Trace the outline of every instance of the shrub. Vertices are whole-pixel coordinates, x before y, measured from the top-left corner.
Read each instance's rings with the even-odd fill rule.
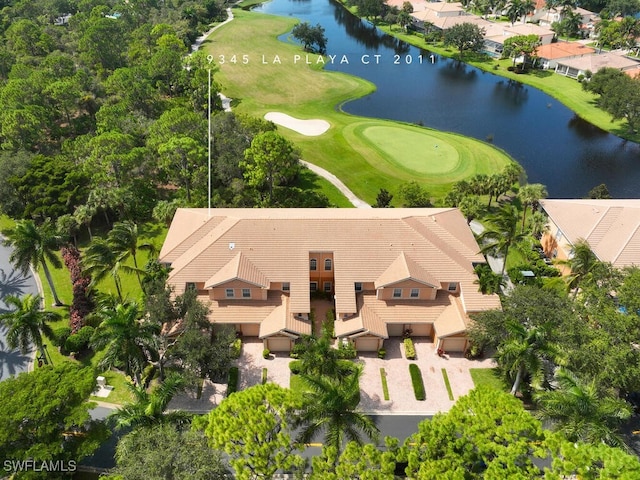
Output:
[[[351,341],[343,342],[345,341],[339,341],[339,347],[337,350],[337,354],[338,358],[343,359],[355,359],[357,356],[357,351],[354,345]]]
[[[267,380],[268,370],[267,368],[262,368],[261,383],[262,385],[266,384]]]
[[[229,369],[228,384],[226,396],[228,396],[237,391],[238,387],[239,379],[239,368],[234,366]]]
[[[53,330],[53,338],[51,339],[54,345],[60,347],[64,347],[65,343],[67,339],[71,334],[71,328],[66,326],[62,327],[59,327]]]
[[[264,349],[262,355],[264,359],[268,359],[271,353],[269,349]]]
[[[299,360],[294,360],[289,363],[289,368],[292,374],[300,374],[302,371],[303,366],[303,362]]]
[[[69,310],[70,320],[70,325],[73,333],[77,333],[85,324],[85,318],[93,310],[93,305],[88,295],[91,278],[82,271],[80,253],[78,249],[72,246],[61,248],[62,257],[65,265],[69,271],[72,283],[73,297],[72,303]]]
[[[231,354],[232,358],[237,359],[239,358],[241,354],[242,344],[242,340],[241,338],[237,338],[230,344]]]
[[[335,316],[333,310],[329,309],[326,314],[326,318],[322,326],[322,332],[323,336],[331,337],[331,338],[335,337]]]
[[[81,328],[78,332],[69,336],[66,340],[64,345],[64,349],[68,352],[81,352],[87,348],[95,330],[92,326],[86,326]]]
[[[384,359],[386,355],[386,350],[384,348],[380,348],[378,351],[378,356],[380,359]]]
[[[386,401],[390,400],[387,381],[386,376],[386,372],[384,368],[380,368],[380,372],[382,385],[383,393],[383,397]]]
[[[410,374],[415,396],[416,400],[423,401],[426,399],[426,395],[423,381],[422,377],[421,372],[417,364],[410,364],[409,367]]]
[[[411,338],[405,338],[404,341],[405,354],[407,359],[414,360],[416,359],[416,353],[415,348],[413,342]]]

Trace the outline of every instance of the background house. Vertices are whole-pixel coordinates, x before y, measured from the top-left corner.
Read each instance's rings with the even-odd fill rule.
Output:
[[[548,231],[543,235],[541,242],[547,256],[560,259],[570,259],[572,246],[580,239],[586,240],[599,260],[612,263],[616,267],[623,267],[640,264],[640,200],[635,199],[597,200],[547,200],[540,200],[540,206],[548,216]]]
[[[315,297],[331,298],[336,337],[353,342],[359,351],[375,351],[381,347],[384,339],[406,333],[431,337],[438,347],[450,351],[464,351],[467,346],[466,331],[470,313],[500,307],[497,295],[483,295],[478,290],[473,266],[486,262],[465,219],[457,209],[213,209],[210,216],[207,209],[178,209],[160,254],[160,261],[172,267],[168,281],[177,295],[192,287],[210,307],[209,320],[216,325],[232,325],[239,334],[262,339],[266,348],[275,351],[289,351],[298,336],[320,331],[321,318],[314,324],[311,314]]]

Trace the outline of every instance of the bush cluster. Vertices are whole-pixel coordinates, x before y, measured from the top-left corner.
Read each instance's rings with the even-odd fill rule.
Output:
[[[355,359],[357,356],[357,351],[354,345],[351,341],[347,342],[339,341],[339,347],[337,350],[337,357],[340,359]]]
[[[415,347],[411,338],[405,338],[404,341],[404,345],[406,358],[411,360],[415,360],[417,356],[416,355]]]
[[[76,353],[84,351],[87,348],[95,330],[92,326],[83,326],[77,333],[69,335],[64,344],[65,351],[70,353],[72,352]]]
[[[422,377],[421,372],[417,364],[410,364],[409,367],[410,374],[414,391],[415,397],[418,401],[423,401],[426,399],[426,395],[423,381]]]
[[[67,326],[62,326],[64,327],[59,327],[53,330],[53,338],[51,339],[54,345],[58,347],[64,347],[67,339],[71,334],[71,328]]]
[[[237,359],[239,358],[241,354],[242,344],[242,339],[239,337],[234,340],[230,345],[231,355],[232,358]]]
[[[303,362],[300,360],[294,360],[289,363],[289,368],[292,374],[300,374],[302,371],[303,366]]]
[[[91,300],[88,295],[89,286],[91,282],[91,278],[82,271],[81,267],[79,250],[73,246],[70,246],[61,248],[62,257],[65,265],[70,272],[73,294],[73,299],[69,310],[71,331],[75,334],[86,325],[86,317],[92,310],[93,306]]]

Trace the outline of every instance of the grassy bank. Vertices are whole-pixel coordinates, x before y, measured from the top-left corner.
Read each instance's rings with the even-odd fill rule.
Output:
[[[234,99],[232,106],[235,111],[261,117],[272,111],[282,112],[300,119],[320,118],[329,122],[331,128],[322,136],[308,137],[282,127],[278,130],[301,149],[303,158],[328,170],[337,176],[358,196],[372,204],[381,187],[395,194],[399,185],[410,180],[420,181],[435,199],[444,196],[453,182],[477,173],[497,172],[511,161],[507,154],[485,143],[457,135],[400,123],[352,116],[340,112],[336,107],[349,99],[360,97],[373,91],[374,85],[362,79],[340,73],[323,71],[318,55],[305,55],[298,44],[278,42],[277,37],[291,29],[298,20],[249,12],[235,9],[235,19],[212,34],[203,46],[219,65],[214,78],[226,95]]]

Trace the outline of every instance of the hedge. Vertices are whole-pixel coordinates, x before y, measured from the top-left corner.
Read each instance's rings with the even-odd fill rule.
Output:
[[[407,359],[414,360],[416,359],[416,353],[415,348],[413,342],[411,338],[405,338],[404,340],[405,354]]]
[[[302,370],[303,364],[304,363],[300,360],[294,360],[289,363],[289,368],[292,374],[300,374]]]
[[[242,339],[241,338],[237,338],[230,344],[231,356],[232,358],[237,359],[241,356],[242,343]]]
[[[426,395],[423,381],[422,377],[421,372],[417,364],[410,364],[409,369],[415,396],[416,400],[422,401],[426,400]]]
[[[228,385],[227,389],[226,396],[228,396],[237,391],[238,387],[239,379],[239,368],[234,366],[229,369],[228,381]]]

